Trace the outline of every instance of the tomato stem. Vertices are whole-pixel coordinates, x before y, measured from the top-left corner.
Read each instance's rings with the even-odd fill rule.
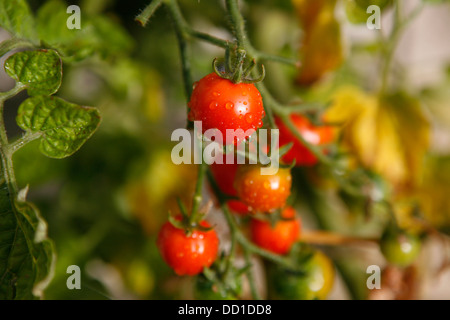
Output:
[[[137,21],[144,27],[145,27],[151,17],[155,12],[161,5],[163,1],[164,0],[152,0],[152,2],[134,19]]]
[[[200,222],[201,219],[203,215],[198,212],[202,199],[203,184],[206,172],[208,168],[208,167],[204,160],[202,158],[202,162],[198,166],[197,180],[196,184],[195,191],[192,202],[192,207],[191,214],[189,220],[190,224],[193,225],[199,222]]]

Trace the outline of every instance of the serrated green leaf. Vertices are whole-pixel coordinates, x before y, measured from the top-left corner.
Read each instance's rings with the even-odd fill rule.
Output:
[[[26,0],[0,0],[0,26],[9,32],[13,35],[19,38],[31,39],[35,39],[36,34],[34,26],[35,23],[34,18],[28,5]]]
[[[9,299],[34,299],[40,297],[49,280],[52,276],[54,257],[54,250],[52,241],[47,239],[46,224],[41,218],[38,211],[32,204],[19,201],[11,195],[14,194],[5,183],[0,185],[0,300]]]
[[[52,50],[37,50],[35,51],[26,51],[17,53],[8,58],[5,64],[5,69],[9,76],[27,87],[28,94],[32,96],[37,95],[51,95],[58,91],[62,80],[62,62],[58,54]]]
[[[63,158],[71,155],[75,152],[90,138],[97,128],[100,122],[100,116],[98,110],[94,108],[79,106],[65,101],[56,97],[37,96],[25,100],[19,107],[17,119],[17,124],[24,130],[32,133],[41,134],[40,150],[45,155],[52,158]]]

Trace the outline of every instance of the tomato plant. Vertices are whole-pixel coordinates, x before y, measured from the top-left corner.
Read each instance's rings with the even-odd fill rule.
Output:
[[[449,264],[450,188],[449,95],[447,28],[449,0],[344,0],[216,1],[150,0],[146,1],[88,0],[0,0],[0,299],[355,299],[448,297],[446,278]],[[379,270],[382,290],[370,289]],[[424,279],[437,287],[424,286]]]

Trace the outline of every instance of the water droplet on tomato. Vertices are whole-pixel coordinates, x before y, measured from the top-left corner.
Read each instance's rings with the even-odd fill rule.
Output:
[[[243,104],[246,105],[249,103],[246,101],[244,101]]]
[[[199,82],[197,81],[193,83],[193,89],[194,89],[198,86]]]
[[[225,106],[227,110],[229,110],[233,108],[234,106],[234,104],[230,102],[227,102]]]
[[[245,91],[243,91],[242,94],[243,96],[247,96],[248,93]]]
[[[271,185],[269,181],[265,181],[263,185],[266,190],[270,189]]]
[[[219,92],[213,92],[213,95],[217,97],[221,95],[220,94]]]
[[[245,119],[248,124],[251,124],[253,121],[253,116],[250,114],[246,114]]]
[[[213,102],[210,103],[209,108],[211,110],[213,110],[217,108],[218,107],[218,103],[213,101]]]

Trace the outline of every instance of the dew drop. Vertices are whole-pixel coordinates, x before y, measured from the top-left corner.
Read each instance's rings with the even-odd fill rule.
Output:
[[[246,122],[249,124],[251,124],[253,121],[253,116],[250,114],[246,114],[245,117]]]
[[[241,113],[239,116],[240,121],[241,119],[242,121],[243,116]]]
[[[220,96],[220,93],[218,92],[213,92],[213,95],[216,97]]]
[[[243,96],[247,96],[248,93],[245,91],[243,91],[242,94]]]
[[[193,83],[193,89],[194,89],[198,86],[199,82],[197,81]]]
[[[213,102],[210,103],[209,108],[211,110],[213,110],[217,108],[218,107],[218,103],[213,101]]]
[[[234,104],[230,102],[227,102],[225,106],[227,110],[229,110],[233,108],[234,106]]]
[[[263,185],[266,190],[270,189],[271,185],[269,181],[265,181]]]
[[[243,104],[246,105],[248,104],[247,101],[244,101]]]

